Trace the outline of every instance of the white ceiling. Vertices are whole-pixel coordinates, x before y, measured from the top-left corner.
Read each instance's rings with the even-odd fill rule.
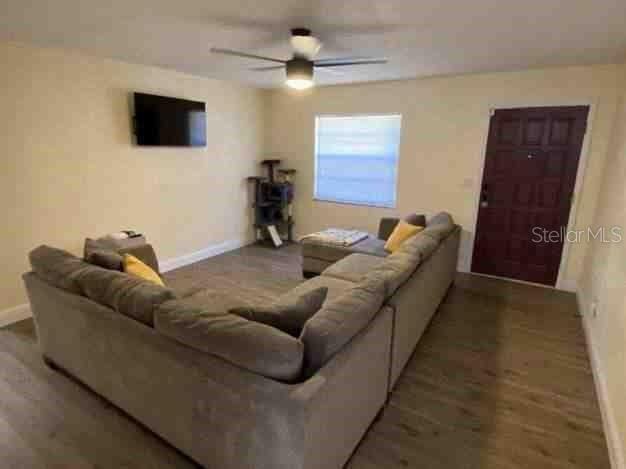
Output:
[[[302,26],[310,28],[325,44],[318,58],[353,56],[384,57],[390,59],[388,65],[371,65],[316,72],[316,83],[323,84],[368,81],[471,72],[510,70],[548,66],[623,62],[626,55],[626,0],[321,0],[315,1],[279,0],[0,0],[0,38],[82,50],[101,56],[171,68],[194,74],[243,82],[266,87],[283,85],[283,71],[253,72],[249,68],[273,64],[255,60],[218,56],[208,52],[211,47],[229,48],[285,59],[290,57],[289,28]]]

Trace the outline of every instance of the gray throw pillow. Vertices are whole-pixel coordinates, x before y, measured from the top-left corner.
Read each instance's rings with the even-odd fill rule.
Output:
[[[97,250],[89,253],[89,255],[84,259],[89,263],[106,269],[118,271],[123,271],[123,256],[116,252],[111,250]]]
[[[90,254],[96,251],[108,250],[112,250],[111,246],[109,246],[96,240],[89,238],[85,238],[83,252],[83,256],[86,261]]]
[[[405,217],[404,220],[405,222],[415,226],[420,226],[425,227],[426,225],[426,220],[425,215],[421,214],[413,213]]]
[[[123,256],[111,248],[111,247],[96,240],[86,238],[84,244],[84,258],[86,262],[110,270],[123,271]]]
[[[322,306],[326,298],[328,291],[328,287],[320,287],[303,294],[295,299],[287,299],[262,306],[254,306],[233,308],[228,312],[249,320],[272,326],[282,331],[295,337],[298,337],[304,325]]]

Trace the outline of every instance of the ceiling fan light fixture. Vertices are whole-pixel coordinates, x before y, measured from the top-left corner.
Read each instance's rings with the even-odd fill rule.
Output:
[[[306,89],[312,87],[314,83],[313,78],[313,63],[309,60],[298,58],[290,59],[286,64],[286,84],[290,87],[299,90]]]
[[[300,90],[304,90],[312,87],[314,83],[312,80],[308,79],[287,79],[286,82],[287,86],[293,89]]]

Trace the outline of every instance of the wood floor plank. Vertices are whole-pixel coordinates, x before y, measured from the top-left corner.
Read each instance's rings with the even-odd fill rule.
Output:
[[[10,374],[0,370],[0,392],[4,397],[11,396],[16,400],[19,395],[19,405],[3,408],[4,401],[0,399],[0,408],[15,421],[27,419],[37,422],[36,427],[37,437],[44,439],[58,435],[67,436],[67,441],[73,444],[75,454],[94,460],[105,467],[123,467],[127,468],[140,467],[181,467],[178,454],[151,433],[145,430],[108,403],[93,393],[85,393],[85,388],[78,383],[57,372],[35,363],[25,364],[13,356],[7,358],[5,354],[3,363],[9,365]],[[0,354],[6,352],[8,339],[0,343]],[[19,414],[12,414],[15,407],[21,408]],[[92,431],[93,429],[107,428],[111,431]],[[72,453],[71,448],[65,448],[65,452]],[[146,436],[152,444],[146,444]],[[55,427],[61,425],[62,431]],[[185,467],[196,467],[191,464]]]
[[[346,467],[350,469],[405,468],[451,469],[608,469],[610,465],[582,327],[573,295],[544,288],[460,273],[396,385],[384,414],[370,428]],[[38,351],[32,319],[0,330],[0,468],[191,468],[199,466],[81,384],[45,366]],[[251,301],[270,300],[302,282],[300,249],[296,244],[277,250],[254,244],[165,274],[165,280],[173,289],[184,290],[192,287],[213,288]]]
[[[29,444],[26,439],[22,438],[12,427],[5,416],[0,411],[0,451],[2,466],[7,469],[20,469],[24,467],[28,467],[34,469],[43,469],[47,465],[44,461]]]

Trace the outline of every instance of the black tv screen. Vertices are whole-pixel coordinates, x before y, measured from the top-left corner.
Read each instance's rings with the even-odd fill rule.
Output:
[[[205,103],[142,93],[134,93],[135,131],[137,145],[148,146],[206,146],[206,120]]]

